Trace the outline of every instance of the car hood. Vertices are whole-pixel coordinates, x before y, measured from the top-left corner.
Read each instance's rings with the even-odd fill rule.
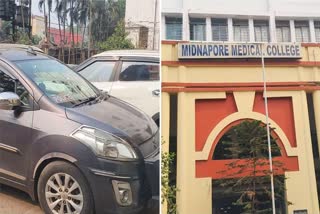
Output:
[[[154,137],[157,132],[158,128],[151,118],[141,111],[129,104],[123,101],[113,97],[109,97],[109,98],[98,103],[89,105],[84,105],[79,107],[73,108],[66,108],[66,116],[70,119],[79,123],[83,125],[94,127],[113,134],[131,143],[135,143],[137,145],[141,145],[146,141]]]

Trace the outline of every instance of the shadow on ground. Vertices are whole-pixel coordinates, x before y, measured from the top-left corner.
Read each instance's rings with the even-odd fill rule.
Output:
[[[0,185],[0,214],[43,214],[43,213],[40,208],[39,205],[32,201],[28,194],[25,193],[21,191],[4,185]]]

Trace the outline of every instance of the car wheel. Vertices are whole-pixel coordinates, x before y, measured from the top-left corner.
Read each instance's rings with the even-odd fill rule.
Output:
[[[71,213],[80,214],[89,214],[93,213],[93,204],[90,190],[88,185],[84,177],[81,173],[78,168],[77,168],[71,164],[61,161],[57,161],[49,164],[45,167],[40,176],[38,184],[38,196],[40,205],[46,214],[67,214]]]

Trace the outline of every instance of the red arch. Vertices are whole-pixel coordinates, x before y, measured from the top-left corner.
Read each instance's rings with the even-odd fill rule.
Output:
[[[212,145],[210,152],[210,157],[212,157],[215,149],[218,143],[224,134],[226,134],[232,127],[237,125],[241,123],[242,121],[249,120],[255,120],[251,118],[243,118],[245,119],[240,119],[233,122],[226,126],[217,136]],[[275,140],[276,138],[276,142],[279,147],[281,151],[281,155],[283,156],[287,156],[287,153],[285,147],[283,143],[280,139],[278,135],[277,135],[275,131],[271,131],[271,135]]]
[[[251,118],[245,118],[233,122],[226,126],[217,136],[213,143],[210,151],[208,160],[196,160],[196,178],[211,177],[212,179],[231,178],[231,177],[221,173],[221,171],[230,170],[227,165],[235,161],[235,159],[223,160],[211,160],[213,156],[214,151],[218,143],[221,138],[226,132],[230,130],[230,128],[240,123],[244,120],[254,120]],[[299,171],[298,162],[298,157],[288,157],[288,156],[283,143],[276,133],[272,130],[271,134],[274,139],[276,139],[276,144],[280,147],[281,153],[281,157],[276,157],[272,159],[283,163],[283,167],[285,170],[281,169],[273,172],[276,174],[284,174],[285,171]],[[238,174],[236,177],[247,176],[247,172],[242,174]],[[239,163],[245,163],[246,159],[241,159],[243,160],[239,160]],[[268,170],[268,166],[261,169]]]

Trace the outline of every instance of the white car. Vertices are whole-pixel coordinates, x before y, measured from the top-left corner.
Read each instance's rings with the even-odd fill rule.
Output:
[[[159,53],[155,51],[137,50],[120,50],[118,51],[107,51],[94,56],[84,62],[75,68],[74,69],[101,90],[106,91],[111,95],[123,100],[139,108],[149,115],[159,126],[159,106],[160,88],[159,65]]]

